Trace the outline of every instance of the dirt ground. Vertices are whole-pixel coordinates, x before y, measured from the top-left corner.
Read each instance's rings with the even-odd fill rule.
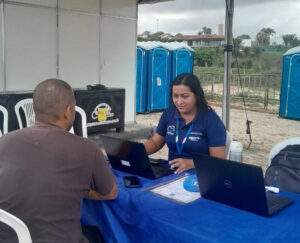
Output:
[[[287,119],[279,118],[277,114],[273,114],[250,111],[247,112],[248,120],[252,121],[251,128],[252,144],[248,150],[249,140],[249,136],[246,132],[246,118],[245,111],[236,109],[230,109],[230,132],[234,140],[240,141],[243,145],[243,162],[261,166],[265,170],[268,165],[268,159],[269,153],[273,146],[282,141],[289,138],[300,136],[300,121]],[[158,111],[157,113],[143,114],[136,115],[136,120],[138,124],[153,126],[157,126],[160,117],[162,113]],[[168,150],[166,146],[151,157],[167,159]],[[221,108],[213,106],[212,108],[221,116]]]

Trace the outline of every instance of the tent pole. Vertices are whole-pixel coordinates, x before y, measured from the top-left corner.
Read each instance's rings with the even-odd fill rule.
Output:
[[[225,34],[224,55],[224,71],[223,92],[222,114],[222,120],[225,126],[228,131],[230,130],[230,90],[231,70],[232,48],[232,24],[233,20],[234,4],[234,0],[225,0],[226,2],[225,24]]]

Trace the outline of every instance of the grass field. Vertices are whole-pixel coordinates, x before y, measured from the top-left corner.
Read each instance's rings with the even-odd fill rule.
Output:
[[[278,111],[279,99],[281,86],[282,66],[282,57],[283,53],[278,51],[267,51],[261,53],[261,55],[257,57],[242,57],[237,60],[242,63],[251,60],[253,64],[253,68],[232,68],[231,83],[231,95],[233,103],[242,103],[242,96],[244,96],[247,104],[247,106],[274,110]],[[215,65],[216,66],[206,67],[194,66],[194,72],[199,78],[206,94],[207,100],[215,102],[222,102],[222,98],[224,73],[224,67]],[[224,55],[220,55],[219,60],[215,62],[219,64]]]

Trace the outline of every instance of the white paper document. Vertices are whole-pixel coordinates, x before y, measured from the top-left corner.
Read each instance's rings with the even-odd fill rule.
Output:
[[[185,203],[183,204],[189,203],[201,197],[200,192],[194,192],[188,191],[184,188],[183,183],[184,181],[188,176],[188,175],[175,180],[162,185],[160,185],[154,188],[150,189],[150,192],[154,193],[171,200],[176,201],[180,203]]]

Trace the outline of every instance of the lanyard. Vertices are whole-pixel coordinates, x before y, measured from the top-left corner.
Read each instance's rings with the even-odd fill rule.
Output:
[[[185,136],[180,147],[179,146],[179,119],[177,119],[176,126],[176,146],[178,154],[181,155],[183,150],[184,145],[192,129],[194,124],[192,123]]]

